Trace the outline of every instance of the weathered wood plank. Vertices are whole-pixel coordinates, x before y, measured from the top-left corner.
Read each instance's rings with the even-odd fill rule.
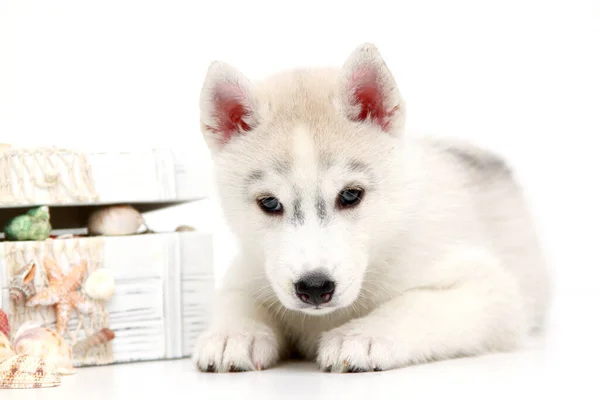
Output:
[[[206,329],[211,317],[214,292],[213,261],[213,244],[211,235],[186,234],[180,234],[181,263],[182,319],[182,352],[185,357],[191,355],[196,339],[201,332]]]

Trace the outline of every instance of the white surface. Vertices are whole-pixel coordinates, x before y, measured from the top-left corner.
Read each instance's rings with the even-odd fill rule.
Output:
[[[141,363],[79,369],[76,375],[65,377],[61,386],[57,388],[23,391],[0,391],[1,400],[26,399],[60,400],[71,399],[143,399],[158,395],[174,399],[301,399],[306,400],[331,399],[454,399],[525,399],[529,400],[550,398],[583,400],[600,398],[600,389],[597,384],[597,358],[599,347],[597,339],[600,335],[600,325],[594,305],[600,304],[600,295],[562,297],[556,306],[551,328],[545,344],[536,343],[527,350],[509,354],[497,354],[474,358],[467,358],[423,365],[388,372],[342,375],[320,373],[312,363],[295,363],[260,372],[229,374],[203,374],[196,372],[189,359],[164,362]]]

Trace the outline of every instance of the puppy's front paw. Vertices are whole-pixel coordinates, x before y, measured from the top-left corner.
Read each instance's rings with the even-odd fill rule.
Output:
[[[393,343],[370,329],[364,329],[358,324],[352,322],[323,334],[319,347],[317,361],[320,369],[326,372],[359,372],[380,371],[394,368],[397,364],[393,354]]]
[[[211,329],[201,334],[197,341],[192,358],[194,363],[201,372],[237,372],[259,370],[271,367],[279,360],[280,347],[276,336],[272,329],[266,325],[256,322],[250,322],[237,328],[225,329]]]

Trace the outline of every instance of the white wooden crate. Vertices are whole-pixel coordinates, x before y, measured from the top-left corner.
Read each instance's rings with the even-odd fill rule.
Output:
[[[40,290],[48,284],[42,265],[44,255],[51,255],[66,270],[83,257],[89,260],[87,275],[100,267],[112,270],[116,277],[116,294],[106,302],[92,301],[97,313],[89,316],[72,312],[65,338],[72,344],[89,336],[101,328],[108,327],[115,332],[115,340],[75,360],[76,365],[88,365],[176,358],[190,356],[196,338],[209,321],[214,287],[212,252],[212,236],[208,233],[193,232],[177,233],[173,232],[114,237],[84,237],[69,239],[51,239],[41,242],[0,242],[0,306],[10,314],[13,334],[25,321],[38,320],[48,327],[56,327],[53,307],[30,308],[9,303],[9,278],[21,267],[33,259],[38,261],[36,285]],[[99,207],[112,204],[131,204],[142,212],[164,209],[170,206],[204,199],[209,195],[210,175],[197,157],[198,149],[173,150],[153,149],[124,152],[83,152],[70,149],[44,148],[0,148],[0,224],[34,206],[49,205],[54,235],[70,231],[85,233],[85,224],[90,213]]]
[[[115,332],[115,339],[103,350],[102,355],[93,355],[88,359],[75,360],[78,365],[102,364],[187,357],[191,354],[196,337],[204,328],[210,317],[214,285],[212,270],[212,242],[211,235],[193,232],[184,233],[150,234],[121,237],[63,239],[40,242],[5,242],[0,244],[0,287],[2,291],[2,308],[8,311],[14,326],[10,327],[13,334],[24,319],[43,322],[45,326],[54,327],[55,320],[52,308],[16,310],[9,300],[8,285],[9,279],[19,265],[35,259],[41,264],[44,255],[51,255],[64,269],[82,258],[89,259],[89,272],[98,268],[108,268],[114,272],[116,280],[116,291],[114,296],[103,304],[98,304],[98,313],[105,312],[108,320],[80,315],[73,310],[66,339],[74,342],[85,337],[87,327],[108,327]],[[42,271],[38,270],[35,286],[43,286],[44,279]],[[21,313],[28,313],[26,318],[14,316]]]

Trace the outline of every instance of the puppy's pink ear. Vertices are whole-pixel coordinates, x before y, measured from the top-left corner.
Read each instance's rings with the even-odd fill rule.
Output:
[[[258,102],[251,82],[232,66],[221,62],[213,62],[208,69],[201,93],[201,128],[208,146],[213,150],[220,149],[236,136],[248,133],[259,124]]]
[[[347,117],[353,121],[373,124],[383,131],[395,135],[401,134],[404,128],[405,116],[405,105],[392,75],[376,47],[371,44],[362,44],[349,57],[342,68],[341,81],[342,105]]]

